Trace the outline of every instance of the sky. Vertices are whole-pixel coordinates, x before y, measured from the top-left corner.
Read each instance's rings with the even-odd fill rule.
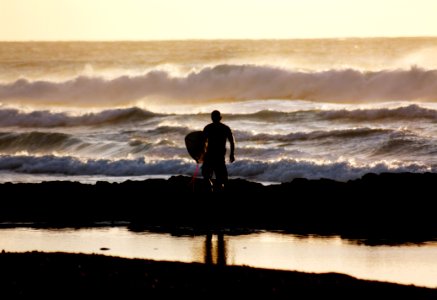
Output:
[[[389,36],[437,36],[437,0],[0,0],[0,41],[43,40],[163,40],[186,39],[275,39],[298,38],[372,37]]]

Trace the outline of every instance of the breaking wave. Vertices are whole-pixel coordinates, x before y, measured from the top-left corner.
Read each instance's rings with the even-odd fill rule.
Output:
[[[109,125],[118,124],[126,122],[138,122],[147,120],[160,115],[135,107],[122,109],[112,109],[94,113],[88,113],[76,116],[63,112],[53,112],[46,110],[40,110],[29,112],[23,112],[17,109],[0,109],[0,126],[35,127],[57,127],[80,126],[103,125]]]
[[[417,67],[409,69],[399,69],[375,71],[364,71],[353,69],[334,69],[322,71],[300,71],[267,66],[249,65],[232,65],[224,64],[211,67],[205,67],[199,71],[193,71],[183,76],[174,76],[169,72],[161,70],[154,70],[138,76],[122,76],[112,79],[97,77],[80,76],[70,80],[59,82],[45,80],[31,81],[23,78],[11,83],[0,84],[0,101],[25,101],[33,103],[43,102],[58,105],[74,106],[78,105],[87,106],[130,105],[143,98],[154,99],[168,99],[198,102],[223,100],[227,101],[257,99],[281,99],[323,101],[350,101],[354,103],[362,101],[418,100],[437,101],[437,70],[428,70]]]
[[[341,141],[348,139],[361,138],[365,138],[382,135],[387,135],[394,132],[393,130],[380,129],[376,128],[354,128],[356,129],[333,130],[327,130],[325,131],[321,130],[309,132],[299,132],[287,134],[269,134],[265,133],[253,135],[247,132],[237,132],[236,134],[238,138],[244,140],[265,142],[266,141],[278,141],[282,142],[297,141],[318,140],[325,139],[337,139]]]
[[[96,159],[82,160],[71,157],[43,156],[16,156],[2,155],[0,159],[0,171],[34,174],[90,175],[125,176],[158,175],[176,174],[193,175],[195,167],[194,163],[179,159],[152,162],[148,162],[143,159],[127,160],[129,159],[117,160]],[[408,163],[388,164],[384,162],[375,163],[370,166],[355,166],[347,162],[327,162],[319,163],[312,161],[304,161],[285,159],[272,162],[246,160],[238,161],[228,167],[230,177],[242,177],[256,181],[287,182],[297,178],[317,179],[324,178],[342,181],[359,178],[367,173],[398,172],[413,172],[422,173],[436,170],[420,164]]]
[[[335,119],[352,119],[358,121],[371,121],[387,119],[393,120],[396,119],[401,120],[424,119],[428,119],[433,121],[437,121],[437,110],[422,107],[416,104],[395,108],[379,108],[375,109],[337,110],[323,111],[318,114],[323,118],[328,120]]]
[[[75,138],[68,134],[51,132],[35,132],[22,133],[6,132],[0,132],[0,151],[26,151],[38,153],[46,151],[51,151],[69,147],[82,142],[79,139]]]
[[[85,126],[106,125],[115,125],[125,123],[133,123],[147,121],[155,118],[169,116],[168,114],[162,114],[156,113],[136,107],[104,110],[97,112],[91,112],[79,115],[73,115],[67,112],[54,112],[47,110],[37,110],[29,112],[25,112],[12,108],[0,108],[0,126],[5,127],[40,127],[44,128],[55,127]],[[245,120],[251,120],[275,123],[279,121],[284,122],[292,122],[299,121],[303,118],[317,119],[322,120],[332,120],[375,121],[387,119],[391,121],[398,120],[404,120],[421,119],[433,121],[437,121],[437,110],[422,107],[416,104],[394,108],[383,108],[361,109],[350,110],[346,109],[320,110],[305,110],[289,112],[270,110],[263,110],[248,114],[235,113],[226,115],[226,120],[240,121]],[[182,133],[188,133],[189,127],[179,128],[171,126],[164,126],[158,129],[165,133],[175,130]],[[182,117],[191,118],[197,118],[201,117],[207,121],[209,120],[209,113],[207,114],[191,114],[181,115]]]

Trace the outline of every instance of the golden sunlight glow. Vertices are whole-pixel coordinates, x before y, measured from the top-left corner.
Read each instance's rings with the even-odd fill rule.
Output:
[[[355,1],[347,0],[161,0],[0,0],[0,40],[160,40],[171,39],[284,38],[361,37],[378,36],[437,36],[437,0],[359,0]]]

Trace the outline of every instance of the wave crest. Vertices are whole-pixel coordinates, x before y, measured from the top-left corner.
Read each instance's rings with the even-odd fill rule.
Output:
[[[109,80],[98,77],[81,76],[64,82],[18,80],[8,84],[0,84],[0,100],[5,101],[49,102],[54,105],[126,105],[131,104],[142,98],[160,98],[198,102],[215,100],[284,99],[293,99],[323,101],[354,101],[423,100],[432,101],[437,100],[437,70],[427,70],[416,67],[406,70],[363,71],[351,69],[310,72],[297,71],[266,66],[248,65],[219,65],[212,67],[206,67],[198,72],[192,72],[184,76],[174,77],[168,71],[154,70],[139,76],[122,76]]]
[[[416,104],[395,108],[362,109],[352,110],[337,110],[323,111],[318,114],[323,118],[328,120],[339,119],[350,119],[358,121],[370,121],[388,119],[410,120],[413,119],[422,119],[437,120],[437,111],[435,110],[422,107]]]
[[[132,108],[106,110],[95,113],[89,113],[82,115],[74,116],[64,112],[60,112],[58,113],[45,110],[35,111],[25,113],[17,109],[0,109],[0,126],[7,127],[13,126],[22,127],[57,127],[80,126],[105,125],[119,124],[126,122],[138,122],[147,120],[160,115],[135,107],[130,107]]]
[[[282,142],[305,141],[315,140],[330,139],[337,139],[341,141],[348,139],[361,138],[366,138],[374,136],[383,135],[389,134],[393,132],[392,130],[374,128],[365,128],[359,128],[336,130],[328,130],[324,131],[322,130],[307,132],[298,132],[287,134],[270,134],[266,133],[258,134],[253,135],[247,132],[238,132],[236,133],[239,140],[260,141],[278,141]]]
[[[0,151],[28,151],[37,153],[71,146],[80,143],[81,141],[67,134],[62,133],[50,132],[37,132],[33,132],[25,133],[20,133],[4,132],[0,133]]]
[[[263,110],[249,114],[241,114],[227,115],[226,119],[238,120],[245,119],[250,119],[276,123],[279,121],[282,122],[297,122],[310,119],[313,120],[316,118],[320,120],[349,120],[361,122],[362,121],[375,121],[387,119],[391,121],[398,120],[427,119],[433,121],[437,121],[437,110],[423,107],[416,104],[412,104],[394,108],[380,108],[358,109],[338,109],[316,110],[300,110],[288,112],[273,110]]]

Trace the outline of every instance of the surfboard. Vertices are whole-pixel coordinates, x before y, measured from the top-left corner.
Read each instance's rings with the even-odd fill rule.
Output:
[[[203,162],[203,158],[206,148],[206,138],[203,132],[204,131],[196,131],[189,133],[185,138],[185,144],[189,154],[197,163],[199,163]]]

